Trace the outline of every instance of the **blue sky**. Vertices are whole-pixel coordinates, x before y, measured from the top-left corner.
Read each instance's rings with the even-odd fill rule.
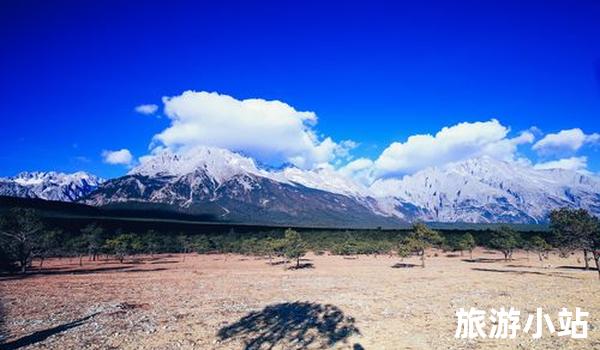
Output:
[[[337,3],[268,1],[246,2],[26,1],[3,1],[0,5],[0,82],[2,126],[0,130],[0,176],[9,176],[23,170],[86,170],[108,178],[126,173],[127,166],[106,164],[102,151],[127,149],[136,157],[148,154],[152,138],[171,127],[174,119],[163,111],[162,96],[181,96],[186,90],[216,92],[240,100],[252,98],[283,101],[297,111],[314,111],[319,121],[309,128],[322,140],[328,137],[337,144],[350,139],[358,144],[340,164],[363,157],[375,160],[394,142],[405,143],[412,134],[429,134],[460,123],[486,122],[495,118],[502,126],[511,129],[506,138],[517,138],[522,131],[530,130],[536,141],[519,144],[517,158],[527,158],[534,164],[572,157],[587,157],[587,168],[594,173],[600,170],[595,134],[600,131],[600,4],[596,1],[462,1],[405,3],[372,1],[353,4]],[[530,148],[545,135],[580,127],[586,141],[574,149],[538,152]],[[157,104],[160,108],[154,116],[136,113],[134,107],[143,104]],[[393,166],[389,173],[411,171]]]

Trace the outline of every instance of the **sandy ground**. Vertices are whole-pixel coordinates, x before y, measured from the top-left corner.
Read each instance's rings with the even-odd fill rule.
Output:
[[[0,281],[0,293],[5,315],[5,343],[0,348],[53,349],[270,349],[325,348],[350,349],[600,349],[600,283],[596,272],[578,269],[577,257],[561,259],[554,255],[544,264],[552,264],[551,268],[543,268],[532,254],[529,261],[523,253],[516,254],[514,262],[503,262],[500,255],[480,250],[474,253],[475,263],[463,257],[431,252],[425,269],[411,265],[420,263],[416,257],[401,261],[396,257],[381,256],[352,259],[336,256],[308,256],[303,263],[312,265],[300,270],[288,270],[283,264],[269,265],[267,260],[230,255],[187,255],[184,262],[182,255],[145,257],[136,262],[122,265],[111,261],[86,262],[82,268],[67,259],[46,262],[44,272],[22,278],[5,278]],[[550,335],[546,329],[541,339],[535,340],[528,334],[521,334],[514,340],[483,339],[469,340],[455,339],[456,321],[455,312],[459,307],[489,310],[503,306],[522,310],[521,322],[525,323],[526,315],[539,307],[549,314],[558,328],[557,312],[563,307],[573,310],[579,306],[589,313],[590,332],[587,339],[578,340]]]

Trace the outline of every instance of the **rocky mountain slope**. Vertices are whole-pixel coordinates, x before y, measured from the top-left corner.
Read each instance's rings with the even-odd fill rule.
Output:
[[[7,196],[34,198],[62,201],[75,201],[96,189],[104,180],[85,172],[78,172],[70,174],[55,172],[23,172],[13,177],[0,178],[0,195]]]
[[[203,147],[183,154],[176,154],[166,151],[146,158],[126,176],[110,180],[82,200],[86,203],[99,206],[122,207],[126,206],[147,207],[169,207],[191,214],[209,214],[220,220],[246,222],[308,225],[365,226],[398,224],[399,220],[378,210],[377,201],[373,198],[360,194],[361,188],[340,175],[331,175],[332,170],[323,169],[306,172],[290,168],[279,171],[269,171],[258,168],[252,159],[222,149]]]
[[[79,201],[87,204],[110,207],[167,209],[192,214],[204,214],[220,220],[268,224],[356,226],[392,226],[402,222],[418,220],[445,222],[467,222],[480,223],[499,222],[522,223],[539,223],[547,221],[549,210],[564,206],[585,208],[600,216],[600,179],[594,176],[563,170],[538,170],[526,165],[483,157],[437,167],[432,167],[404,177],[378,180],[369,187],[359,184],[327,166],[311,170],[303,170],[293,167],[270,169],[258,166],[251,158],[219,148],[200,147],[177,155],[167,150],[142,158],[141,162],[125,176],[103,182],[95,176],[80,172],[75,174],[49,173],[23,173],[11,178],[0,178],[0,195],[38,198],[65,201]]]
[[[376,181],[371,187],[373,194],[378,197],[391,215],[397,210],[404,213],[407,203],[415,207],[415,215],[422,220],[448,222],[500,222],[531,223],[546,222],[549,211],[564,206],[585,208],[596,214],[600,214],[600,179],[576,172],[558,169],[546,170],[538,170],[526,165],[510,162],[499,161],[489,157],[482,157],[439,167],[429,168],[400,179],[388,179]]]

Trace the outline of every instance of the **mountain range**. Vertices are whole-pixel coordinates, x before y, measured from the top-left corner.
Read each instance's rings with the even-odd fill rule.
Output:
[[[515,162],[506,162],[487,157],[481,157],[422,170],[414,174],[398,178],[381,179],[366,187],[328,167],[304,170],[290,166],[280,169],[268,169],[259,165],[251,158],[223,149],[208,147],[200,147],[188,152],[176,154],[166,150],[142,158],[141,163],[124,176],[107,180],[82,172],[71,174],[48,172],[21,173],[14,177],[0,178],[0,195],[75,202],[110,208],[168,210],[197,215],[209,215],[216,220],[264,224],[321,225],[344,227],[387,226],[418,220],[442,222],[461,222],[484,223],[498,222],[517,223],[545,223],[552,209],[566,206],[584,208],[600,216],[600,179],[595,176],[561,169],[541,170]]]
[[[98,188],[104,181],[103,179],[85,172],[77,172],[70,174],[50,171],[52,172],[22,172],[13,177],[0,178],[0,196],[10,196],[28,198],[39,198],[49,200],[72,202],[78,200]]]

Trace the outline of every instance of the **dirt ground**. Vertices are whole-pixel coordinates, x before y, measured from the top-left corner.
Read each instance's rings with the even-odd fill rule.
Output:
[[[417,257],[403,260],[389,256],[351,258],[309,255],[303,262],[306,268],[291,270],[284,264],[269,265],[266,259],[228,255],[194,255],[165,255],[140,258],[125,264],[103,260],[95,262],[84,261],[83,267],[67,259],[46,261],[43,270],[25,277],[4,278],[0,280],[0,296],[4,312],[4,343],[0,349],[309,349],[317,348],[358,349],[600,349],[600,283],[596,271],[583,271],[577,255],[564,260],[552,254],[544,269],[533,254],[527,259],[525,253],[516,254],[514,261],[504,262],[499,254],[477,250],[473,261],[461,256],[432,251],[423,270]],[[531,335],[520,332],[516,339],[455,339],[457,309],[474,307],[488,311],[502,307],[515,307],[522,312],[521,323],[539,307],[549,314],[558,329],[557,313],[563,306],[574,312],[577,306],[590,313],[588,339],[577,340],[550,334],[546,327],[541,339],[532,339]],[[487,320],[486,332],[491,329]]]

